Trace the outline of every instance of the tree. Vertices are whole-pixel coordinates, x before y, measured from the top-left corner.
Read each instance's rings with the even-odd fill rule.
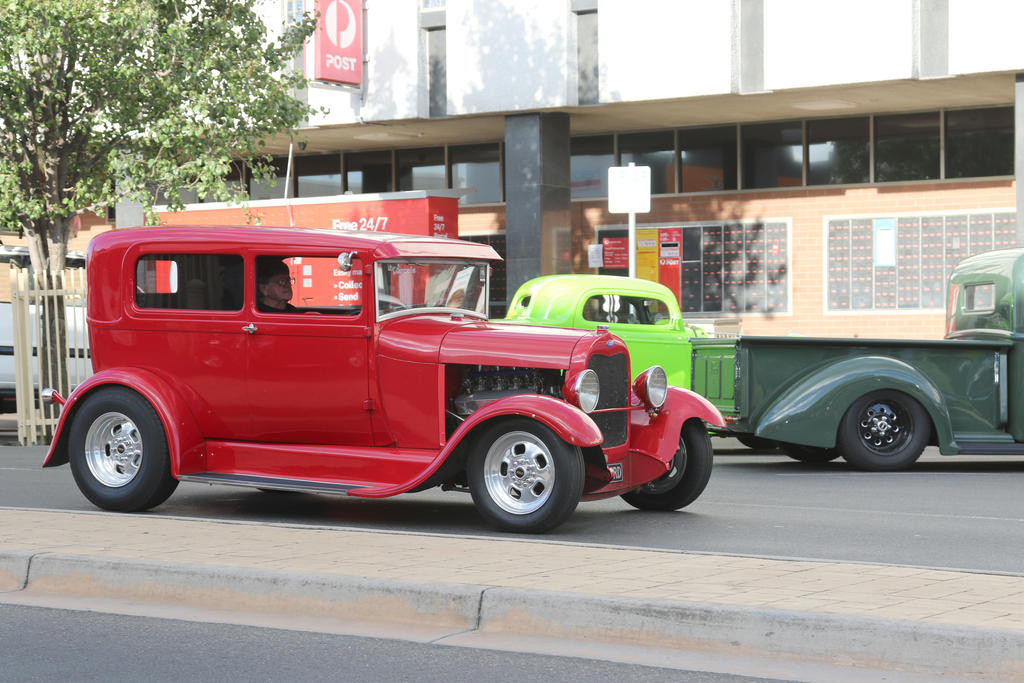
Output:
[[[269,138],[295,127],[312,112],[292,95],[306,83],[293,66],[294,60],[316,22],[308,13],[273,37],[255,7],[258,0],[0,0],[0,226],[22,231],[29,239],[31,262],[37,285],[47,286],[63,268],[72,219],[85,211],[97,211],[125,199],[141,202],[148,211],[160,196],[175,209],[183,206],[179,192],[188,189],[215,200],[237,199],[240,191],[223,182],[233,163],[249,163],[257,176],[267,174],[269,159],[261,154]],[[45,336],[57,350],[65,348],[64,307],[44,313]],[[46,353],[40,347],[40,356],[59,361],[41,374],[51,386],[64,386],[64,352]]]

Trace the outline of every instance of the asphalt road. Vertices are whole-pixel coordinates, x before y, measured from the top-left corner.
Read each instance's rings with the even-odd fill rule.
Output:
[[[5,605],[0,605],[0,639],[4,652],[4,681],[136,681],[159,682],[247,680],[358,681],[376,682],[389,680],[449,683],[456,681],[545,681],[569,680],[719,683],[751,683],[765,679],[678,670],[574,658],[467,648],[321,633]]]
[[[775,453],[754,454],[731,440],[715,439],[715,470],[703,496],[685,510],[674,513],[640,512],[618,498],[581,504],[571,519],[545,538],[549,540],[771,557],[866,562],[1024,574],[1024,458],[943,457],[930,448],[911,471],[896,473],[864,473],[853,470],[842,461],[809,466]],[[484,525],[467,494],[435,490],[377,500],[306,494],[266,493],[248,489],[182,483],[168,501],[149,514],[424,532],[501,536]],[[0,446],[0,506],[70,510],[96,510],[77,490],[68,467],[41,470],[45,448]]]

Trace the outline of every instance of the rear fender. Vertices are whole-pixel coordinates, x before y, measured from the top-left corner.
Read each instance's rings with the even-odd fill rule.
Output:
[[[896,390],[911,396],[923,406],[932,421],[941,447],[947,448],[954,442],[951,422],[940,392],[928,378],[916,368],[902,361],[881,356],[871,356],[844,360],[828,366],[804,378],[785,391],[773,401],[756,421],[753,432],[756,436],[777,441],[826,448],[834,447],[840,422],[850,405],[861,396],[877,390]]]
[[[203,471],[203,439],[195,419],[180,393],[167,382],[152,372],[130,368],[118,368],[104,371],[90,376],[72,392],[62,408],[57,427],[43,466],[52,467],[67,463],[69,459],[69,434],[74,418],[84,399],[102,387],[117,385],[134,390],[150,403],[162,423],[167,439],[172,475],[177,477],[179,473]]]
[[[643,453],[666,463],[672,459],[678,447],[683,424],[691,419],[700,419],[709,426],[724,427],[725,423],[721,413],[705,398],[691,391],[677,387],[669,386],[666,400],[662,410],[652,416],[646,410],[634,409],[631,413],[631,428],[630,451]]]

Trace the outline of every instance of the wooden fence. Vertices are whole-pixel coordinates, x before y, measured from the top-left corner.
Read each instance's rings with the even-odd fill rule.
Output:
[[[42,388],[52,388],[65,397],[93,372],[89,353],[86,314],[86,278],[84,269],[67,269],[57,275],[53,288],[36,290],[28,269],[12,267],[10,271],[18,440],[21,445],[35,445],[48,443],[55,429],[59,415],[58,406],[42,403],[41,398]],[[49,330],[44,328],[40,312],[46,308],[53,310],[62,301],[65,308],[67,339],[67,381],[50,382],[48,387],[41,387],[39,378],[45,375],[41,368],[50,362],[49,354],[55,352],[55,344],[51,343]]]

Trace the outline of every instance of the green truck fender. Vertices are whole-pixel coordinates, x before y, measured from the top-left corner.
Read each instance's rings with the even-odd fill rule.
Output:
[[[916,368],[900,360],[877,356],[843,359],[813,371],[775,398],[755,421],[755,436],[782,442],[826,448],[835,447],[837,432],[844,414],[855,400],[873,391],[894,390],[907,394],[921,404],[933,424],[940,448],[944,452],[953,447],[953,433],[950,418],[941,394],[932,381]]]

